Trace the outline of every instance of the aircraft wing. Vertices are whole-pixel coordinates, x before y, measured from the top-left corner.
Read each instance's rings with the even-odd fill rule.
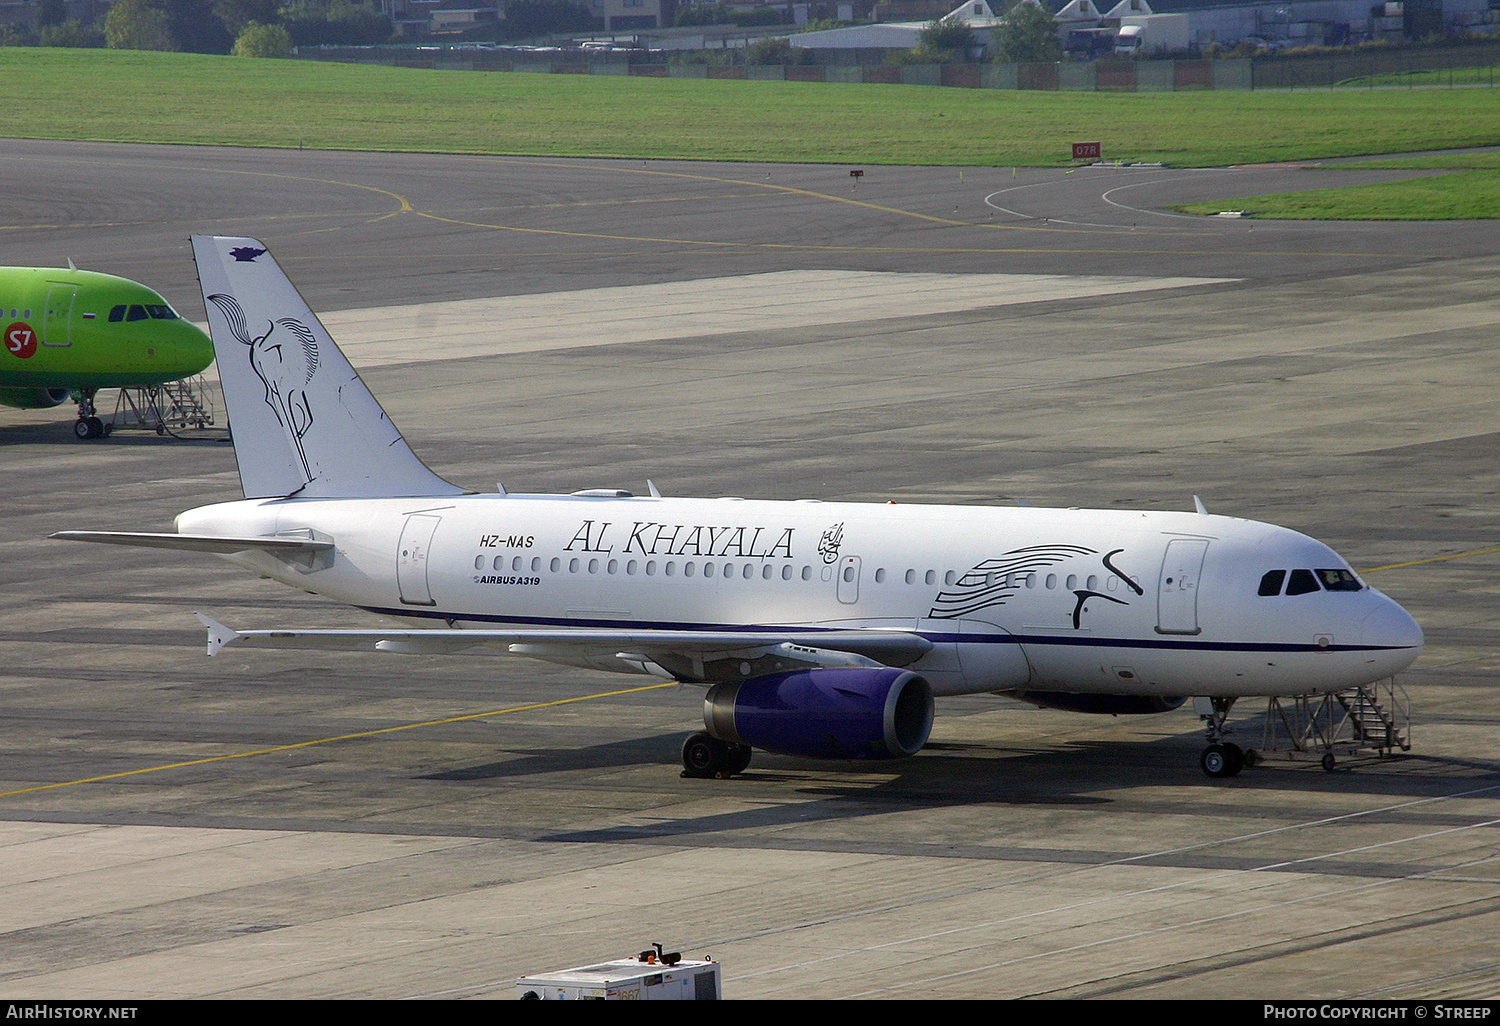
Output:
[[[703,631],[597,628],[435,629],[409,630],[284,629],[237,631],[199,612],[197,618],[208,630],[208,655],[214,655],[231,643],[270,648],[372,650],[410,654],[445,654],[479,647],[496,648],[512,654],[571,664],[590,665],[604,659],[666,667],[697,666],[720,659],[762,659],[819,665],[845,665],[847,660],[897,666],[910,664],[934,647],[931,642],[912,632],[886,629],[854,629],[763,631]]]

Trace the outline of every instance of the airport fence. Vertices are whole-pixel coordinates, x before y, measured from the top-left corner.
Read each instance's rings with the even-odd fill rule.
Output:
[[[298,56],[308,59],[434,69],[526,73],[916,85],[979,89],[1124,92],[1166,92],[1200,90],[1231,90],[1495,86],[1500,63],[1500,43],[1435,48],[1374,50],[1345,53],[1239,59],[1102,59],[1088,62],[948,64],[817,64],[793,66],[662,62],[660,52],[631,55],[608,51],[597,53],[425,48],[305,48]]]

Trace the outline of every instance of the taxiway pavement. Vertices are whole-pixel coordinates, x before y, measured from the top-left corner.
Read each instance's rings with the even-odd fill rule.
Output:
[[[238,496],[233,454],[219,432],[77,443],[65,411],[0,411],[0,979],[7,997],[511,997],[516,975],[632,953],[653,942],[722,961],[729,998],[1224,997],[1494,997],[1500,912],[1496,547],[1500,270],[1493,225],[1320,225],[1184,219],[1159,210],[1175,198],[1285,191],[1297,168],[1207,172],[871,168],[855,188],[844,169],[219,150],[10,142],[0,156],[0,241],[8,264],[75,262],[144,280],[201,318],[186,236],[199,230],[262,237],[322,313],[419,455],[458,484],[532,491],[658,485],[666,494],[1092,506],[1209,508],[1295,527],[1330,543],[1423,622],[1429,648],[1403,680],[1417,719],[1411,754],[1343,769],[1266,766],[1217,782],[1197,770],[1202,731],[1190,713],[1104,719],[1027,708],[984,696],[942,700],[930,748],[898,765],[824,764],[762,754],[734,781],[681,780],[676,748],[699,721],[698,691],[684,686],[618,693],[648,682],[505,658],[357,656],[230,650],[208,661],[194,609],[237,626],[371,626],[370,618],[190,555],[69,545],[45,537],[64,528],[167,529],[180,509]],[[1260,706],[1235,709],[1241,741],[1256,743]]]

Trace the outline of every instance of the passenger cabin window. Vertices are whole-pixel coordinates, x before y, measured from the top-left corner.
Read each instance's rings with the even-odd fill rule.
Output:
[[[1286,570],[1273,570],[1267,572],[1261,579],[1258,592],[1258,596],[1279,596],[1286,574]]]

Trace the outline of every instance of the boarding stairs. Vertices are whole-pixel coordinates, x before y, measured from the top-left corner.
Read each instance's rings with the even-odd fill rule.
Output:
[[[1404,690],[1393,679],[1322,695],[1269,699],[1261,745],[1255,749],[1254,761],[1319,761],[1325,770],[1333,771],[1341,760],[1390,756],[1397,750],[1410,751],[1410,701]]]
[[[177,430],[214,426],[216,412],[208,385],[201,374],[193,377],[149,387],[123,388],[119,390],[115,411],[110,421],[109,428],[137,428],[155,431],[158,435],[175,434]]]

